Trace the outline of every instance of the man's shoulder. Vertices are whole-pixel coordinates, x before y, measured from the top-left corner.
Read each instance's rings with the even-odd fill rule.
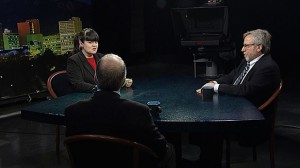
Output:
[[[121,99],[124,103],[125,104],[126,104],[139,107],[144,107],[142,108],[148,107],[144,104],[133,100],[127,99]]]
[[[258,66],[259,64],[261,68],[276,68],[278,69],[279,67],[276,61],[272,58],[271,54],[265,54],[258,62]]]
[[[76,111],[80,111],[82,109],[86,109],[86,107],[90,106],[88,105],[91,100],[89,99],[86,100],[82,100],[70,105],[65,109],[65,113]]]
[[[122,104],[121,102],[120,105],[120,107],[121,105],[123,109],[132,109],[132,111],[140,112],[143,111],[148,111],[148,109],[149,109],[147,105],[144,104],[133,100],[125,99],[121,99]]]

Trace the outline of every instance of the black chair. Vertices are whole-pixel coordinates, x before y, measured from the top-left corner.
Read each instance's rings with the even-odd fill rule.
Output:
[[[82,134],[80,135],[76,135],[70,136],[65,138],[64,143],[67,149],[71,165],[72,168],[100,167],[112,167],[133,168],[137,168],[146,167],[152,168],[159,167],[158,157],[151,149],[144,145],[133,141],[122,138],[112,136],[102,135],[98,135]]]
[[[61,96],[68,94],[73,92],[73,90],[70,83],[69,82],[66,70],[63,70],[55,72],[48,77],[47,84],[47,88],[51,97],[54,99]],[[56,132],[56,152],[57,156],[59,155],[60,147],[60,127],[61,126],[57,125]]]
[[[258,109],[261,111],[262,111],[272,104],[274,103],[275,107],[275,108],[270,115],[271,121],[271,130],[267,140],[269,144],[270,163],[270,167],[273,168],[275,168],[274,148],[274,129],[276,116],[277,108],[277,99],[281,91],[282,87],[282,81],[275,91],[269,99],[261,105]],[[229,138],[225,138],[226,146],[226,168],[230,168],[230,141],[234,139]],[[256,146],[252,146],[253,156],[253,161],[256,161],[257,159],[257,155]]]

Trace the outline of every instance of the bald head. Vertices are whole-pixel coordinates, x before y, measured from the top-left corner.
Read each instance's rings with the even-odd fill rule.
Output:
[[[122,58],[114,54],[106,54],[101,58],[97,64],[96,70],[96,74],[98,82],[98,88],[102,90],[114,91],[118,91],[122,87],[125,82],[126,74],[126,66]]]

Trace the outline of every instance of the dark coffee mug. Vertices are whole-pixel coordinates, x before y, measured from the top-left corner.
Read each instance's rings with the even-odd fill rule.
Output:
[[[214,88],[210,86],[204,86],[202,89],[202,94],[203,100],[212,100],[213,98],[214,92]]]
[[[151,111],[152,116],[157,117],[158,117],[160,112],[161,112],[160,106],[160,102],[158,101],[151,101],[147,102],[147,104],[150,109],[150,113]]]

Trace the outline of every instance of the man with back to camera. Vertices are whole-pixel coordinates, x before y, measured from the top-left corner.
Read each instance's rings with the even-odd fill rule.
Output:
[[[277,64],[272,58],[270,53],[271,43],[271,35],[267,30],[257,29],[256,30],[248,31],[242,35],[244,39],[242,50],[245,59],[242,60],[238,67],[234,69],[229,73],[213,81],[208,82],[199,89],[196,90],[197,93],[202,93],[202,88],[205,86],[210,86],[214,88],[214,92],[221,94],[228,94],[245,97],[257,107],[258,107],[268,100],[278,87],[281,81],[280,69]],[[276,105],[272,104],[262,111],[265,118],[265,123],[256,130],[256,132],[250,133],[246,133],[242,131],[236,136],[240,144],[246,146],[252,146],[264,141],[268,137],[272,124],[271,125],[272,120],[270,116]],[[204,145],[204,156],[211,159],[206,159],[205,164],[212,165],[213,168],[221,166],[222,153],[222,139],[218,139],[221,135],[213,135],[214,137],[215,143],[208,144],[205,140],[205,134],[201,137],[196,135],[191,135],[191,139],[195,138],[192,142],[200,144],[200,147]],[[213,165],[212,162],[218,163],[218,165]]]
[[[99,60],[96,69],[96,79],[99,91],[96,91],[90,99],[81,101],[70,106],[65,110],[66,124],[66,136],[89,133],[90,134],[102,134],[116,136],[136,141],[149,147],[158,155],[161,162],[161,167],[168,168],[172,168],[176,167],[175,152],[173,146],[166,141],[165,137],[161,134],[156,126],[150,113],[149,107],[143,104],[130,100],[120,98],[120,88],[124,85],[127,71],[126,66],[122,58],[114,54],[107,54]]]

